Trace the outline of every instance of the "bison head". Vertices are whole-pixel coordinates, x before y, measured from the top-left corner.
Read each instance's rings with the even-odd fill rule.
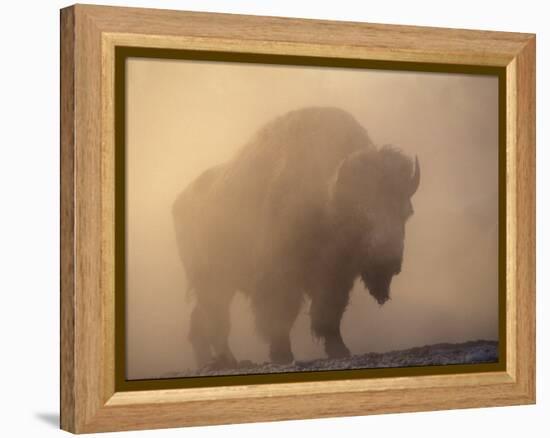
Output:
[[[390,284],[393,276],[399,274],[402,264],[406,222],[413,212],[411,198],[418,188],[420,180],[420,170],[417,157],[414,162],[392,146],[384,146],[378,150],[359,151],[346,158],[339,167],[333,188],[332,199],[333,212],[339,219],[339,233],[345,233],[352,249],[350,255],[366,287],[379,304],[383,304],[390,298]]]

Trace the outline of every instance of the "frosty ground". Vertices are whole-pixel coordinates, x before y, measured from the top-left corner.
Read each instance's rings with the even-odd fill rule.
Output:
[[[338,359],[321,358],[309,361],[296,361],[289,364],[279,365],[268,362],[260,363],[255,363],[245,360],[238,363],[237,367],[225,368],[206,366],[197,370],[189,370],[164,374],[162,378],[227,375],[278,373],[329,370],[363,369],[439,365],[494,363],[498,361],[498,342],[493,341],[478,340],[458,344],[444,343],[382,353],[367,353],[359,355],[354,355],[348,358]]]

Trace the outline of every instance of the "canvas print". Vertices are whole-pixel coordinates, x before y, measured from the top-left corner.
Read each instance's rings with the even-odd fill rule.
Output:
[[[490,75],[142,58],[126,60],[125,228],[126,378],[130,380],[202,376],[493,363],[499,360],[499,196],[498,173],[499,150],[498,77]]]

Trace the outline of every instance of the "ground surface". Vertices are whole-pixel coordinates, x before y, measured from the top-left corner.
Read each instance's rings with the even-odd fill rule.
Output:
[[[446,343],[430,345],[403,350],[380,353],[368,353],[360,355],[354,355],[348,358],[340,359],[330,359],[324,358],[308,361],[297,361],[293,363],[284,365],[278,365],[266,362],[260,364],[247,361],[240,361],[237,367],[225,368],[207,366],[197,370],[190,370],[183,372],[166,373],[162,378],[222,375],[253,374],[311,371],[380,368],[437,365],[493,363],[498,361],[498,342],[478,340],[457,344]]]

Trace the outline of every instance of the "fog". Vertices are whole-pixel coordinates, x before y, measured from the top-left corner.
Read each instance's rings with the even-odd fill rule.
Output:
[[[177,250],[171,212],[172,204],[182,189],[207,168],[230,159],[264,123],[288,111],[307,106],[335,106],[350,112],[367,130],[375,145],[393,144],[410,156],[418,155],[423,173],[419,189],[412,199],[415,213],[407,224],[403,270],[392,282],[392,300],[380,307],[357,280],[342,322],[342,335],[351,353],[380,352],[442,342],[459,342],[478,339],[498,340],[498,82],[496,77],[454,74],[404,72],[142,59],[127,60],[127,141],[126,148],[127,274],[127,379],[155,378],[197,366],[187,336],[193,299],[186,295],[187,281]],[[249,303],[244,295],[238,293],[231,307],[230,347],[238,360],[268,361],[268,346],[256,335]],[[324,357],[323,345],[310,334],[307,301],[290,333],[294,355],[298,361]]]

